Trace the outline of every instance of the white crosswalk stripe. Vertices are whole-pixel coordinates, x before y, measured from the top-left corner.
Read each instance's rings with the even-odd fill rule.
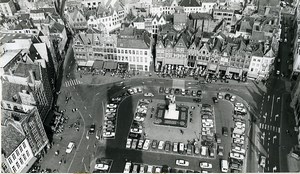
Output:
[[[260,129],[269,130],[271,131],[280,133],[280,127],[272,126],[274,125],[269,125],[264,123],[260,123],[259,125]]]
[[[69,80],[65,82],[65,86],[68,87],[74,86],[80,84],[82,84],[82,82],[77,79],[73,79]]]

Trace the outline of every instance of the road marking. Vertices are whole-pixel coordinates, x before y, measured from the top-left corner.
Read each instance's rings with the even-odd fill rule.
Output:
[[[280,133],[280,126],[278,129],[278,133]]]
[[[275,131],[275,127],[273,127],[273,131]]]
[[[89,117],[92,118],[91,114],[89,114]]]
[[[84,160],[84,156],[82,159],[82,164]]]
[[[269,153],[269,146],[267,150]]]
[[[89,146],[88,144],[87,147],[87,151],[89,147]]]
[[[275,96],[273,94],[272,101],[271,112],[270,116],[270,120],[271,122],[271,118],[273,114],[274,102],[274,98]]]
[[[261,122],[259,126],[261,130],[262,127],[262,123]]]

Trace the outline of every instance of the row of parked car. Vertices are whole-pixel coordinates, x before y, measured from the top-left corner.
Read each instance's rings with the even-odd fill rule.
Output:
[[[202,91],[200,90],[196,90],[198,91],[194,90],[184,89],[174,88],[170,88],[160,87],[159,89],[159,93],[166,94],[179,95],[186,96],[201,97],[202,93]]]
[[[141,87],[137,87],[133,88],[130,88],[127,90],[130,95],[141,93],[143,93],[143,91]]]
[[[241,171],[245,157],[246,153],[245,146],[245,142],[246,136],[245,138],[246,123],[244,117],[247,112],[245,107],[243,103],[235,103],[234,108],[234,113],[235,113],[233,117],[234,124],[234,128],[232,134],[232,144],[230,153],[229,158],[230,156],[230,166],[233,171]]]
[[[130,162],[126,162],[124,170],[123,174],[124,173],[162,173],[162,166],[147,165],[134,163]]]
[[[102,134],[104,138],[113,138],[115,137],[116,127],[116,121],[117,123],[116,117],[116,113],[118,105],[119,104],[111,103],[109,104],[107,104],[104,119],[103,134]]]

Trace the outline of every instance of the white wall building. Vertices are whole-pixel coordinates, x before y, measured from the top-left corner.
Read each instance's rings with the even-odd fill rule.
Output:
[[[161,16],[163,14],[171,14],[175,13],[175,8],[178,7],[178,0],[167,0],[163,1],[159,0],[153,0],[152,7],[150,9],[150,14],[154,16],[155,15]]]

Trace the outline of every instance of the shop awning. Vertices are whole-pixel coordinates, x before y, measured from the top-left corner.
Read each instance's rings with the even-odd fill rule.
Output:
[[[88,67],[92,67],[94,63],[94,61],[87,61],[86,66]]]
[[[202,62],[198,61],[197,64],[200,65],[207,65],[207,62]]]
[[[108,69],[113,70],[117,68],[117,62],[108,61],[104,63],[104,69]]]
[[[128,63],[126,62],[119,62],[118,64],[118,68],[122,70],[127,70],[128,68]]]
[[[104,62],[101,60],[96,60],[93,65],[93,68],[98,69],[102,69],[103,67]]]
[[[229,72],[238,73],[240,73],[240,69],[239,68],[235,68],[231,67],[229,68]]]
[[[211,64],[208,66],[208,70],[215,71],[216,71],[217,67],[217,65],[215,64]]]
[[[86,64],[86,62],[84,61],[77,61],[78,66],[85,66]]]
[[[225,66],[220,65],[219,68],[219,70],[224,71],[228,70],[227,69],[227,67]]]
[[[33,157],[26,165],[20,173],[28,173],[28,171],[36,161],[38,159],[35,157]]]

